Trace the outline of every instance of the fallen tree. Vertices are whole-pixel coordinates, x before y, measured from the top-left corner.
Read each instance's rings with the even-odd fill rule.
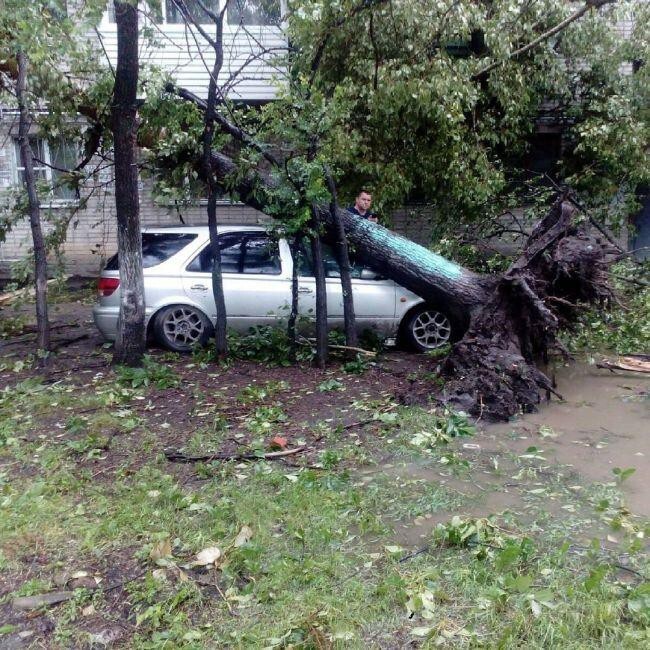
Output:
[[[337,212],[359,260],[373,269],[389,277],[435,305],[444,306],[456,320],[467,328],[464,337],[456,343],[441,369],[447,381],[444,392],[439,398],[474,415],[490,419],[506,419],[520,412],[534,410],[543,397],[555,392],[551,381],[537,366],[548,361],[549,353],[556,350],[566,354],[558,339],[559,329],[573,321],[584,304],[603,303],[611,297],[607,279],[609,244],[574,219],[577,209],[566,194],[559,197],[531,234],[520,255],[504,274],[486,275],[476,274],[379,225],[358,218],[344,209]],[[264,211],[266,191],[273,188],[273,181],[260,171],[241,176],[234,160],[221,152],[213,152],[212,163],[216,175],[226,186],[232,187],[232,178],[238,178],[235,188],[243,202]],[[321,221],[327,229],[326,237],[336,242],[337,230],[329,205],[317,206]],[[428,386],[415,386],[413,393],[404,398],[411,402],[427,399],[434,390]]]

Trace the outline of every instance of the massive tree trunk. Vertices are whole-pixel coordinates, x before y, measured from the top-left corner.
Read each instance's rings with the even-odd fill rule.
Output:
[[[24,170],[24,181],[28,199],[29,219],[32,236],[34,260],[34,274],[37,332],[37,347],[42,352],[39,363],[44,365],[47,361],[46,353],[50,347],[50,328],[48,316],[47,293],[47,254],[40,216],[40,205],[36,185],[33,154],[29,141],[30,120],[26,97],[28,60],[24,52],[20,51],[17,55],[18,73],[16,92],[19,110],[19,123],[18,138],[22,166]]]
[[[355,246],[355,253],[362,263],[394,280],[430,302],[443,304],[451,310],[453,315],[469,315],[486,300],[498,281],[496,277],[476,274],[383,227],[368,220],[360,219],[346,210],[339,208],[336,213],[345,231],[348,241]],[[264,188],[273,188],[273,181],[260,172],[245,176],[239,175],[236,189],[242,201],[255,208],[264,211],[266,207]],[[228,155],[213,151],[212,156],[213,170],[220,181],[226,183],[239,172],[237,164]],[[338,228],[328,204],[316,205],[319,220],[325,227],[330,242],[337,242]]]
[[[531,235],[521,255],[504,274],[486,276],[474,273],[374,223],[357,218],[345,210],[339,210],[337,215],[356,254],[362,262],[448,312],[454,319],[467,327],[465,335],[456,343],[441,370],[447,381],[439,399],[486,419],[506,419],[520,412],[534,410],[544,395],[550,396],[553,385],[536,364],[545,361],[553,348],[562,349],[556,337],[560,326],[572,322],[579,310],[579,303],[604,301],[610,297],[606,274],[609,246],[573,220],[575,210],[567,196],[559,198]],[[238,191],[243,201],[261,210],[265,209],[264,188],[273,184],[260,172],[239,177]],[[217,177],[226,182],[237,170],[237,164],[225,154],[213,151],[212,162]],[[327,205],[314,207],[332,242],[338,239],[338,226]],[[403,396],[408,401],[429,398],[436,389],[431,386],[415,385],[413,393]]]
[[[139,215],[138,172],[136,161],[138,61],[138,12],[134,5],[116,0],[114,4],[117,29],[118,51],[111,117],[114,142],[117,232],[120,278],[120,315],[113,362],[133,366],[141,364],[145,348],[145,314],[141,235]]]

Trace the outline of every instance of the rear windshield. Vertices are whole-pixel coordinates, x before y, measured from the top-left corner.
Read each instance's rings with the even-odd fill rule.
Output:
[[[175,233],[142,233],[142,246],[143,268],[153,267],[166,261],[181,250],[197,237],[197,234]],[[118,255],[114,254],[108,261],[105,268],[107,270],[119,270],[119,262]]]

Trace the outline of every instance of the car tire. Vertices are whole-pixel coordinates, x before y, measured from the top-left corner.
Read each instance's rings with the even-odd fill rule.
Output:
[[[404,342],[411,348],[419,352],[426,352],[440,348],[455,340],[453,322],[448,315],[432,306],[428,305],[422,305],[407,315],[402,331]]]
[[[156,314],[153,323],[153,332],[155,340],[163,347],[176,352],[189,352],[198,347],[205,346],[213,334],[213,327],[207,316],[201,310],[189,305],[176,304],[164,308]]]

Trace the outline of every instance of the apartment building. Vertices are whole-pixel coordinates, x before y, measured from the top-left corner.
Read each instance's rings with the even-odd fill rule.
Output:
[[[286,0],[234,0],[229,3],[224,24],[224,63],[219,80],[220,85],[231,99],[252,104],[267,102],[274,98],[281,73],[274,60],[287,48],[280,26]],[[54,223],[69,219],[68,233],[63,250],[67,268],[74,273],[94,275],[106,257],[116,249],[114,194],[111,169],[105,169],[97,174],[79,196],[63,185],[56,187],[49,196],[40,198],[47,228],[52,228]],[[141,24],[148,34],[140,39],[141,62],[156,66],[171,73],[179,85],[202,97],[206,97],[210,71],[214,60],[214,52],[196,27],[188,28],[176,4],[171,0],[162,0],[160,16],[142,13]],[[207,222],[205,202],[198,200],[194,205],[181,205],[154,199],[151,190],[151,180],[143,178],[140,184],[141,218],[143,225],[177,224],[182,219],[188,226]],[[16,137],[18,117],[16,110],[0,106],[0,193],[20,184],[22,170]],[[35,134],[32,144],[37,161],[35,170],[37,177],[55,184],[61,169],[70,169],[78,163],[79,153],[66,141],[38,139]],[[24,220],[13,227],[0,245],[0,279],[8,277],[12,264],[26,256],[31,246],[31,235],[28,222]],[[110,66],[114,66],[117,58],[117,36],[112,2],[109,2],[97,29],[88,35],[98,52]],[[219,204],[219,221],[226,222],[262,223],[269,219],[252,208],[225,200]],[[214,11],[219,10],[219,0],[184,0],[192,16],[205,29],[214,31],[214,24],[201,6]]]

